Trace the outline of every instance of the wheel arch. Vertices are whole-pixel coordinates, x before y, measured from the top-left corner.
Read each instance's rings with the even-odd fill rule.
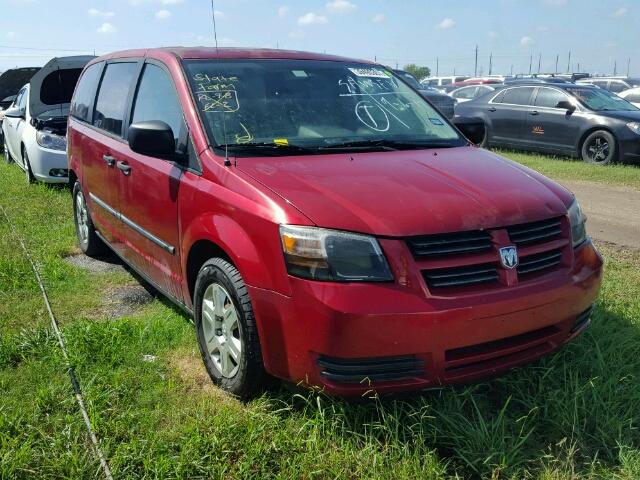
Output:
[[[582,133],[576,146],[576,151],[578,159],[582,159],[582,148],[587,137],[591,134],[595,132],[600,130],[605,131],[611,134],[615,140],[616,146],[616,152],[619,152],[619,141],[614,131],[610,127],[601,125],[591,127]],[[618,160],[615,158],[614,162]]]

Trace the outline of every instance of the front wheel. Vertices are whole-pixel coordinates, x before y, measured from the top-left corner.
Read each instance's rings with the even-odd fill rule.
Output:
[[[239,272],[232,264],[221,258],[215,258],[206,262],[201,268],[196,281],[194,297],[194,309],[197,340],[206,369],[214,384],[242,400],[247,400],[255,396],[266,384],[267,376],[264,370],[256,324],[247,288]]]
[[[31,184],[35,182],[35,177],[33,174],[30,164],[29,158],[26,149],[23,149],[22,153],[23,163],[24,168],[26,176],[26,180],[28,184]]]
[[[581,150],[581,154],[582,158],[585,162],[600,165],[606,165],[612,163],[616,157],[616,142],[615,138],[610,132],[603,130],[599,130],[591,133],[584,141]]]
[[[7,143],[6,137],[3,134],[3,149],[4,159],[7,164],[9,164],[13,163],[13,160],[10,154]]]

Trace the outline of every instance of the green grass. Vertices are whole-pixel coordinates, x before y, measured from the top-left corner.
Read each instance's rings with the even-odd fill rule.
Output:
[[[592,328],[557,354],[493,380],[466,387],[450,388],[420,397],[353,404],[309,393],[295,394],[280,387],[245,405],[229,398],[211,385],[201,364],[191,323],[167,303],[158,299],[134,315],[109,321],[100,307],[103,290],[132,281],[126,274],[91,274],[66,263],[62,258],[75,250],[69,191],[40,185],[27,187],[17,167],[0,164],[0,204],[5,207],[40,267],[86,397],[87,408],[116,478],[474,478],[551,479],[602,478],[639,479],[640,475],[640,253],[601,246],[608,265]],[[0,218],[0,478],[101,478],[99,466],[92,451],[33,274],[5,221]],[[538,157],[507,154],[560,179],[565,162]],[[155,355],[156,361],[143,361],[143,355]],[[586,165],[570,163],[575,170]],[[607,172],[598,181],[608,182]]]
[[[592,165],[576,159],[561,157],[552,157],[519,152],[503,151],[498,150],[497,153],[508,158],[512,159],[556,180],[575,180],[597,182],[620,186],[625,186],[640,189],[640,166],[618,164],[605,166]]]

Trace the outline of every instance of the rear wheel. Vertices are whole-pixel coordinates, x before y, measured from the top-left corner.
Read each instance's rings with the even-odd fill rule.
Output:
[[[606,165],[612,163],[616,157],[617,150],[615,137],[610,132],[603,130],[599,130],[589,134],[583,143],[581,150],[581,155],[583,160],[588,163],[602,165]]]
[[[74,185],[72,194],[73,198],[74,220],[78,242],[81,250],[88,256],[97,256],[105,252],[106,246],[98,236],[90,216],[81,185],[77,180]]]
[[[5,136],[3,136],[3,149],[4,159],[7,164],[9,164],[13,163],[13,160],[10,154]]]
[[[216,385],[243,400],[248,400],[257,394],[266,384],[268,378],[264,370],[255,319],[246,285],[237,269],[224,259],[215,258],[206,262],[201,268],[196,281],[194,300],[194,307],[197,341],[209,376]]]

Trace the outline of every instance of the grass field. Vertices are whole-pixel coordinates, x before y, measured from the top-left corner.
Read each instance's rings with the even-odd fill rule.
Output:
[[[350,404],[310,393],[294,394],[283,388],[276,388],[246,405],[227,397],[211,385],[201,364],[191,323],[180,312],[159,298],[135,313],[110,321],[104,306],[105,293],[136,282],[126,272],[94,273],[69,264],[63,257],[76,252],[69,191],[40,185],[27,186],[20,169],[0,163],[0,201],[40,267],[83,389],[92,422],[116,478],[412,478],[529,478],[550,479],[601,478],[640,479],[640,253],[600,246],[607,260],[606,279],[590,330],[557,354],[491,381],[412,398]],[[101,478],[101,472],[73,396],[73,392],[32,271],[5,219],[0,216],[0,479],[29,478]],[[586,165],[521,154],[506,154],[555,178],[580,178],[640,187],[638,169],[627,167],[589,169]]]

